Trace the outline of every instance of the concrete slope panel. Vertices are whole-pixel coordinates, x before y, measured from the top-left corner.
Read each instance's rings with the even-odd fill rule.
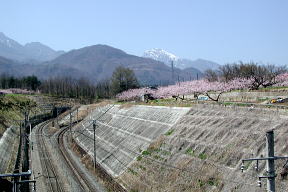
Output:
[[[96,120],[96,158],[98,163],[109,172],[112,176],[116,177],[123,173],[142,151],[146,150],[149,145],[157,138],[168,131],[178,120],[190,110],[190,108],[178,107],[147,106],[143,105],[135,105],[128,107],[124,107],[120,105],[105,105],[107,106],[97,108],[85,119],[81,123],[81,124],[75,127],[73,136],[76,142],[92,157],[94,156],[93,139],[93,120]]]

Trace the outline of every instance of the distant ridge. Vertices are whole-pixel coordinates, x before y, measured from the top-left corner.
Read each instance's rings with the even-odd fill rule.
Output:
[[[19,71],[18,71],[16,66],[18,66],[18,63],[17,62],[0,56],[0,75],[7,74],[5,75],[10,75],[19,76]]]
[[[35,75],[42,79],[46,79],[51,77],[68,76],[76,79],[83,78],[89,79],[92,82],[96,83],[110,78],[114,70],[119,66],[127,67],[133,70],[142,85],[165,85],[172,84],[178,81],[185,81],[195,79],[202,76],[202,72],[192,67],[186,70],[181,70],[176,67],[174,67],[173,73],[170,65],[167,65],[160,61],[149,58],[140,57],[128,54],[121,50],[107,45],[94,45],[72,50],[66,53],[62,51],[55,51],[49,47],[38,42],[28,43],[24,46],[6,36],[4,33],[0,33],[0,74],[4,73],[19,76]]]
[[[79,72],[74,76],[78,78],[82,76],[91,77],[91,80],[96,81],[100,81],[104,79],[110,78],[113,72],[117,66],[122,66],[127,67],[133,70],[138,78],[142,84],[169,84],[173,83],[175,79],[172,82],[171,72],[171,68],[164,64],[164,63],[147,58],[140,57],[128,54],[121,50],[105,45],[101,45],[99,44],[78,49],[70,51],[51,61],[45,63],[45,66],[49,67],[53,66],[57,66],[58,70],[52,72],[54,73],[58,73],[65,68],[73,69]],[[187,74],[178,69],[175,69],[175,73],[179,75],[182,79],[184,78],[186,79],[193,74]],[[51,72],[49,76],[53,75]]]
[[[51,60],[59,56],[65,52],[63,51],[56,51],[45,45],[41,43],[37,42],[28,43],[24,46],[19,43],[16,41],[6,36],[4,33],[0,32],[0,56],[21,62],[39,63],[40,62]]]

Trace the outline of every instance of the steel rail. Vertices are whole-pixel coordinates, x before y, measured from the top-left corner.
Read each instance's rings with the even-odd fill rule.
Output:
[[[82,170],[80,170],[79,166],[78,166],[69,153],[64,144],[64,141],[65,133],[69,130],[67,126],[66,128],[62,128],[58,134],[57,136],[57,140],[59,147],[61,153],[68,166],[69,166],[73,173],[74,178],[76,178],[79,182],[82,187],[86,191],[88,190],[92,192],[92,191],[96,191],[96,190],[89,180],[85,175]]]
[[[39,155],[41,160],[42,167],[44,168],[47,175],[46,177],[48,180],[50,191],[55,192],[62,192],[64,191],[57,177],[56,171],[54,165],[53,167],[52,161],[49,154],[44,137],[44,131],[43,129],[47,126],[50,121],[46,121],[40,125],[36,132],[39,139],[37,143],[37,145],[39,149]]]

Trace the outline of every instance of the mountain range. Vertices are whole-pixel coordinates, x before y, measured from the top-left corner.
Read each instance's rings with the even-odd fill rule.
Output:
[[[20,62],[25,63],[29,62],[30,63],[37,63],[46,61],[51,60],[59,56],[64,53],[66,52],[62,51],[56,51],[49,47],[38,42],[33,42],[22,45],[14,40],[7,37],[4,33],[0,32],[0,56],[10,59],[19,61]]]
[[[203,73],[199,70],[190,65],[184,70],[177,68],[178,65],[172,69],[170,65],[165,64],[163,61],[159,61],[153,58],[141,57],[125,53],[124,51],[107,45],[95,45],[73,50],[67,52],[59,51],[55,51],[47,46],[40,43],[30,43],[23,46],[14,40],[7,37],[2,33],[0,33],[0,74],[4,73],[16,76],[36,75],[41,79],[46,79],[50,77],[66,76],[70,76],[74,78],[85,78],[89,79],[93,82],[98,82],[110,78],[116,67],[121,66],[127,67],[133,70],[141,84],[146,85],[156,84],[165,85],[177,82],[199,78],[203,77]]]
[[[106,79],[110,78],[112,74],[116,67],[121,66],[130,68],[134,71],[138,79],[141,83],[146,85],[151,84],[168,84],[172,83],[171,76],[171,69],[167,66],[164,63],[147,58],[144,58],[128,54],[121,50],[105,45],[95,45],[73,50],[66,53],[53,60],[43,63],[43,68],[36,72],[43,77],[63,75],[67,75],[72,76],[75,78],[88,77],[92,80],[97,82]],[[188,76],[183,74],[181,70],[175,68],[175,72],[183,77],[188,78]],[[68,71],[63,74],[63,70]]]
[[[201,71],[202,73],[206,71],[207,69],[211,69],[215,70],[215,69],[219,68],[220,65],[214,62],[202,59],[193,60],[182,58],[179,57],[163,49],[155,48],[154,49],[148,50],[144,52],[143,57],[150,58],[155,60],[160,61],[164,63],[169,66],[171,66],[172,60],[174,66],[180,69],[194,68]]]

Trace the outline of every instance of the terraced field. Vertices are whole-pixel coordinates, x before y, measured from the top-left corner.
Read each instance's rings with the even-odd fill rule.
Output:
[[[244,173],[240,172],[241,159],[255,157],[266,156],[265,145],[265,132],[274,128],[275,140],[275,155],[287,156],[288,152],[288,146],[287,142],[288,134],[288,119],[287,112],[283,111],[274,111],[267,109],[228,107],[205,105],[194,105],[190,111],[179,120],[177,124],[171,127],[169,134],[159,137],[157,141],[152,143],[146,153],[142,153],[132,165],[119,178],[123,184],[129,189],[136,191],[206,191],[265,191],[266,183],[264,178],[262,188],[257,187],[258,175],[265,175],[265,162],[261,162],[259,171],[254,170],[255,163],[246,163]],[[287,180],[281,180],[279,175],[276,180],[277,191],[287,191]],[[279,174],[285,161],[281,160],[277,160],[276,165],[276,173]]]

